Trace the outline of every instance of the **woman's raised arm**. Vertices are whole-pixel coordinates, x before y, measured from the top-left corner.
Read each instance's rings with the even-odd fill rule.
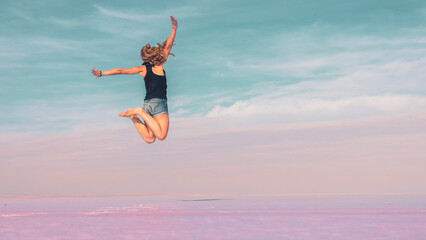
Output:
[[[103,76],[111,75],[124,74],[133,74],[142,73],[147,70],[146,69],[144,66],[135,66],[137,67],[129,68],[116,68],[109,70],[105,71],[101,71],[93,67],[92,72],[92,73],[95,77],[95,78]]]
[[[173,45],[174,40],[176,33],[177,27],[177,23],[176,19],[172,16],[170,16],[170,17],[172,24],[172,30],[170,35],[167,40],[165,48],[163,53],[166,59],[167,59],[168,56],[170,52]]]

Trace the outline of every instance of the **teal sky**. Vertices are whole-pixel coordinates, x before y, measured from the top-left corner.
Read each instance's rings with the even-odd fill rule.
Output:
[[[273,127],[335,123],[411,117],[423,130],[426,105],[426,2],[410,0],[406,1],[315,1],[311,0],[291,1],[205,1],[60,1],[46,0],[14,1],[2,1],[0,12],[0,66],[1,70],[0,107],[0,130],[2,142],[15,146],[22,139],[35,141],[47,138],[81,136],[87,133],[125,130],[132,133],[130,122],[116,117],[117,113],[142,104],[145,92],[142,78],[137,75],[110,76],[94,79],[89,71],[94,67],[103,70],[119,67],[130,68],[141,64],[140,49],[147,43],[161,42],[169,35],[171,27],[169,16],[174,15],[179,25],[173,52],[178,58],[170,57],[165,66],[168,78],[168,93],[171,122],[170,138],[193,136],[205,131],[217,131],[232,132],[243,129],[269,129]],[[192,147],[227,153],[227,147],[197,143]],[[23,166],[38,159],[29,152],[20,158]],[[45,192],[57,192],[55,187],[41,188]],[[425,154],[414,146],[418,159]],[[7,172],[22,171],[10,165]],[[425,164],[416,162],[417,169],[425,169]],[[15,155],[11,152],[4,155],[5,159]],[[422,185],[415,192],[426,190]],[[191,158],[189,153],[179,159]],[[171,187],[168,192],[181,189]],[[425,140],[424,135],[414,138]],[[29,190],[22,186],[21,193]],[[164,160],[164,167],[171,162]],[[87,191],[94,191],[96,184]],[[192,192],[190,188],[181,191]],[[279,191],[273,187],[270,192]],[[236,147],[240,146],[235,138]]]

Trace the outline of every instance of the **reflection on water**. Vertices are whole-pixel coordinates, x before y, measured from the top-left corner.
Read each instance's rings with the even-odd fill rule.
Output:
[[[422,239],[426,234],[426,195],[343,196],[192,196],[188,195],[162,196],[122,196],[100,196],[22,197],[12,197],[0,196],[0,239],[207,239],[368,239]]]

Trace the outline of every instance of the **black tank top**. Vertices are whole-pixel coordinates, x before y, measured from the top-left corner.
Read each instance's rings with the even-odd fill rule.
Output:
[[[167,84],[165,72],[163,69],[164,75],[165,76],[156,75],[152,70],[152,65],[146,62],[142,64],[146,66],[146,74],[144,78],[146,93],[145,100],[148,100],[154,98],[167,99],[166,94],[167,96]]]

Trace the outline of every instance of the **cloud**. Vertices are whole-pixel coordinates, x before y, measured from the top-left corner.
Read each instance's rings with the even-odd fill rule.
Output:
[[[360,119],[410,113],[416,113],[423,112],[426,107],[426,96],[397,95],[362,96],[341,98],[316,96],[313,94],[301,94],[289,96],[272,96],[265,94],[248,100],[238,101],[228,107],[217,105],[212,110],[207,113],[207,117],[234,119],[242,120],[242,124],[249,124],[291,122],[329,121],[338,120]]]
[[[147,8],[124,8],[120,9],[102,6],[94,4],[92,8],[96,9],[88,14],[80,15],[77,17],[65,17],[58,15],[52,14],[49,16],[38,16],[33,12],[26,9],[15,6],[16,7],[11,7],[8,13],[15,17],[28,21],[36,25],[47,24],[56,26],[63,30],[74,28],[83,27],[93,29],[91,30],[131,39],[140,39],[144,36],[155,34],[157,33],[156,28],[164,25],[164,22],[168,22],[168,16],[172,13],[177,15],[181,18],[189,17],[198,15],[194,6],[183,6],[170,9],[163,9],[155,14],[148,14]],[[141,27],[141,22],[145,25],[149,23],[150,28]],[[140,14],[141,12],[145,12],[145,14]]]
[[[82,19],[68,19],[56,17],[42,17],[44,18],[40,18],[40,21],[50,24],[56,25],[63,28],[71,28],[83,26],[90,26],[90,24],[89,24]]]
[[[33,17],[31,13],[22,9],[15,7],[10,7],[8,10],[8,14],[11,14],[12,16],[20,18],[29,22],[36,22],[37,20],[37,18]]]
[[[98,5],[93,5],[96,11],[90,15],[83,16],[78,18],[68,19],[56,17],[40,18],[41,21],[66,28],[71,28],[83,26],[98,31],[122,37],[133,39],[140,39],[146,36],[152,35],[157,33],[156,29],[168,21],[168,17],[171,13],[176,14],[181,18],[196,16],[198,12],[191,6],[186,6],[170,9],[164,9],[155,14],[140,14],[140,12],[147,12],[146,9],[128,9],[130,8],[116,9]],[[145,25],[149,24],[150,28],[141,27],[141,24]]]
[[[426,53],[424,33],[421,29],[399,29],[386,36],[375,33],[362,33],[363,26],[351,26],[343,28],[317,23],[295,28],[281,28],[271,32],[254,29],[216,28],[212,31],[191,33],[190,28],[180,39],[190,40],[183,44],[182,62],[179,66],[182,79],[180,92],[170,92],[171,117],[176,118],[200,117],[237,119],[242,124],[258,124],[267,116],[270,122],[322,121],[398,114],[419,112],[424,106]],[[118,43],[129,42],[129,38],[139,42],[144,37],[157,34],[155,27],[142,29],[140,22],[145,21],[155,24],[173,10],[182,17],[198,16],[200,5],[165,9],[150,14],[144,9],[115,8],[105,5],[93,5],[93,11],[76,17],[47,16],[40,18],[30,15],[32,21],[59,26],[61,30],[85,26],[102,36],[93,40],[81,40],[63,39],[59,36],[33,36],[30,40],[25,37],[0,38],[0,55],[8,56],[9,60],[3,60],[0,68],[26,68],[22,61],[9,61],[12,59],[35,56],[30,62],[32,66],[45,70],[53,68],[62,73],[69,69],[84,69],[83,65],[100,58],[105,62],[124,62],[120,58],[126,46],[116,47]],[[64,116],[70,115],[77,125],[91,124],[69,112],[64,112]],[[38,57],[60,53],[62,59],[55,57],[40,61]],[[45,111],[57,105],[53,104],[33,113]],[[238,41],[238,45],[222,46],[234,41]],[[228,33],[218,38],[218,32]],[[75,102],[75,106],[81,106],[82,102]],[[72,56],[74,61],[64,61]],[[198,86],[202,91],[191,89]],[[186,74],[192,70],[197,74]],[[193,44],[199,42],[210,44]],[[18,11],[17,15],[25,15]],[[82,56],[87,59],[81,61]]]
[[[423,112],[426,107],[426,96],[422,93],[426,89],[426,85],[423,80],[425,59],[414,61],[399,61],[369,66],[364,66],[364,70],[357,70],[343,74],[339,77],[330,80],[324,79],[307,81],[281,86],[277,83],[261,84],[255,85],[250,92],[251,96],[244,100],[239,100],[229,105],[216,104],[205,116],[233,119],[244,119],[245,124],[255,124],[261,121],[272,123],[283,122],[343,120],[395,115],[399,114]]]
[[[148,9],[133,9],[129,10],[128,8],[120,9],[115,9],[104,7],[105,6],[94,5],[97,11],[95,14],[87,18],[85,22],[91,27],[98,31],[101,31],[110,34],[122,36],[132,39],[142,39],[147,36],[158,34],[158,29],[164,29],[164,23],[169,23],[168,17],[171,15],[179,16],[179,19],[196,16],[198,15],[197,11],[194,6],[186,6],[162,9],[155,14],[148,14]],[[144,14],[140,14],[140,12],[144,12]],[[142,27],[150,25],[148,27]]]
[[[114,9],[109,9],[102,7],[98,5],[94,5],[94,7],[98,10],[100,14],[105,16],[110,17],[128,20],[139,22],[144,22],[157,20],[164,17],[162,14],[152,14],[148,15],[138,14],[132,13],[128,11],[122,11]]]
[[[204,103],[197,109],[181,104],[177,106],[182,113],[201,113],[211,117],[237,117],[231,111],[236,111],[241,114],[251,116],[243,121],[257,123],[259,118],[252,118],[256,112],[274,116],[282,121],[287,121],[289,112],[300,113],[299,118],[294,115],[290,119],[300,121],[335,117],[341,119],[352,117],[358,118],[383,115],[422,111],[424,107],[424,93],[426,86],[424,79],[426,72],[426,40],[424,36],[425,31],[419,28],[397,29],[385,35],[378,32],[366,31],[369,27],[355,25],[342,27],[317,23],[292,29],[284,28],[273,32],[259,31],[254,32],[232,31],[240,42],[238,46],[226,48],[217,47],[215,41],[212,45],[190,46],[203,54],[190,60],[193,67],[203,69],[204,74],[214,78],[214,83],[204,83],[201,87],[209,88],[217,94],[213,97],[203,91],[198,95],[194,93],[185,97],[189,106],[191,102]],[[318,115],[312,110],[312,106],[322,106],[326,112]],[[281,106],[290,104],[297,106],[295,110]],[[275,104],[278,109],[269,106],[267,102]],[[224,42],[229,42],[225,33]],[[223,102],[214,102],[221,98]]]
[[[127,126],[131,123],[126,119],[117,117],[118,113],[125,110],[132,105],[123,106],[120,102],[127,98],[126,93],[113,93],[105,92],[80,93],[77,98],[73,95],[67,95],[59,96],[48,101],[44,99],[32,99],[30,104],[24,101],[7,106],[2,106],[2,110],[10,112],[8,116],[2,116],[1,120],[8,123],[0,125],[0,132],[4,133],[21,132],[31,132],[39,134],[40,137],[47,136],[53,133],[62,134],[72,132],[79,132],[94,131],[107,128],[112,129],[122,128],[123,126]],[[28,124],[22,120],[27,118],[29,115],[32,123]],[[84,88],[83,84],[77,84],[77,88]],[[54,91],[54,86],[51,91]]]
[[[84,39],[76,40],[63,38],[59,36],[50,36],[48,37],[36,35],[30,38],[23,36],[5,37],[0,39],[0,56],[5,56],[1,60],[0,69],[4,69],[9,70],[3,74],[7,75],[13,67],[19,69],[31,67],[36,69],[33,73],[32,77],[40,73],[42,69],[54,70],[79,70],[83,68],[87,68],[87,62],[85,65],[81,59],[102,59],[107,60],[115,58],[104,51],[101,51],[104,47],[110,45],[113,40],[100,40],[94,39],[90,40]],[[81,60],[79,62],[73,61],[76,57]]]
[[[249,57],[238,60],[229,60],[227,64],[228,70],[248,79],[252,76],[262,76],[262,82],[252,84],[250,91],[239,94],[235,101],[231,104],[217,104],[205,115],[208,117],[234,119],[250,124],[254,124],[264,121],[271,123],[284,122],[346,120],[395,115],[409,113],[422,113],[426,107],[426,83],[424,79],[426,72],[426,39],[417,35],[385,38],[377,36],[370,37],[363,35],[351,36],[327,34],[328,28],[315,25],[310,28],[299,29],[294,35],[287,33],[279,37],[280,41],[268,41],[274,43],[263,49],[267,54],[274,51],[286,53],[267,57],[263,55]],[[314,43],[320,33],[324,36]],[[299,47],[294,49],[295,41]]]

